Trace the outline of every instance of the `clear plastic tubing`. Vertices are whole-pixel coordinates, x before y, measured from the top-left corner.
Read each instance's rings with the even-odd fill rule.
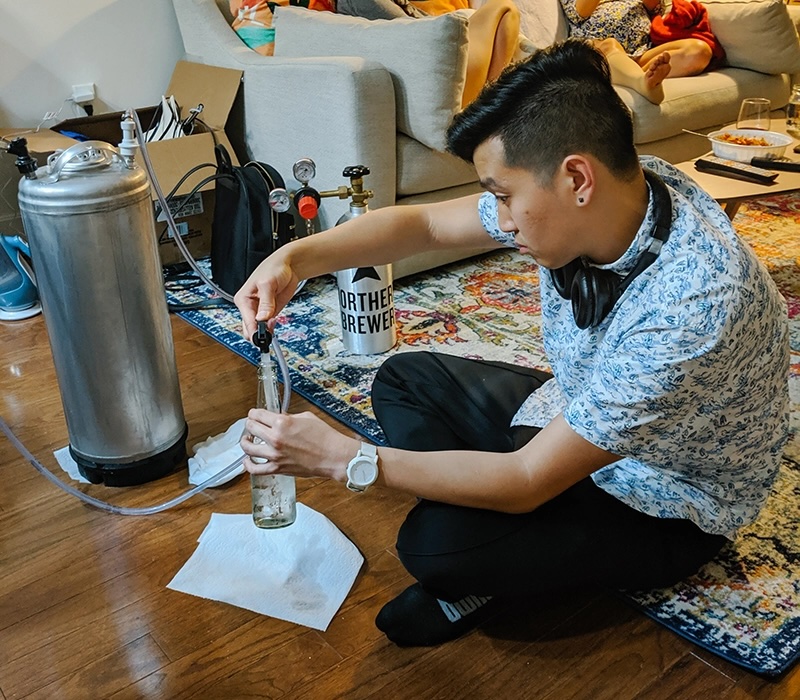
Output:
[[[136,508],[118,506],[90,496],[64,482],[43,466],[16,436],[0,415],[0,429],[20,453],[24,457],[46,478],[61,489],[85,502],[102,510],[119,515],[149,515],[164,511],[184,501],[220,481],[240,466],[244,460],[244,455],[202,483],[171,500],[155,506]]]

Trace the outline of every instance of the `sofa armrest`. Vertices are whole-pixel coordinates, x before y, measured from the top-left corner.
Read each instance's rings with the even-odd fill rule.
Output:
[[[298,186],[291,176],[291,165],[301,157],[311,157],[317,165],[317,176],[311,184],[321,190],[335,189],[345,182],[341,173],[346,166],[360,164],[368,166],[371,171],[364,184],[376,193],[369,206],[376,208],[394,204],[396,188],[396,133],[394,88],[388,71],[381,64],[354,57],[287,58],[261,56],[244,45],[229,26],[213,0],[173,0],[188,59],[243,71],[243,130],[247,157],[269,163],[281,173],[289,190]],[[332,226],[347,209],[347,203],[335,198],[325,198],[320,209],[320,229]]]

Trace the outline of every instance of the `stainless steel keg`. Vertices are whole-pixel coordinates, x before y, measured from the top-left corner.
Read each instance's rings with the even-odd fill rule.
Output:
[[[151,203],[149,182],[144,170],[120,157],[113,145],[89,140],[52,155],[47,165],[21,181],[19,191],[20,209],[35,271],[69,434],[70,450],[82,474],[92,482],[115,486],[143,483],[167,474],[185,459],[186,426],[182,404]]]

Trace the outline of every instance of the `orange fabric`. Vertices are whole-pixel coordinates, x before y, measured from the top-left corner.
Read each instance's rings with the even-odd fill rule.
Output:
[[[309,0],[308,8],[312,10],[321,11],[327,11],[334,12],[336,11],[335,4],[332,0]]]
[[[469,0],[409,0],[411,4],[431,16],[436,16],[462,9],[470,9]]]
[[[719,62],[725,58],[725,51],[711,30],[706,7],[696,0],[674,0],[670,12],[665,15],[658,15],[652,20],[650,35],[652,43],[657,46],[675,40],[689,38],[696,38],[706,42],[712,48],[712,61]]]

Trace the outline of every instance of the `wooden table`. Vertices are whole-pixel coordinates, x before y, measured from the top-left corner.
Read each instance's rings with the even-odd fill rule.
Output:
[[[754,199],[790,191],[800,190],[800,173],[782,171],[778,171],[778,176],[774,183],[767,185],[762,185],[734,179],[700,171],[695,169],[695,159],[675,164],[676,167],[688,175],[721,204],[729,217],[733,219],[741,203],[750,199]],[[770,130],[781,133],[786,133],[785,123],[783,119],[773,118]],[[794,162],[800,162],[800,154],[794,153],[792,149],[797,143],[796,139],[794,144],[789,144],[784,155]]]

